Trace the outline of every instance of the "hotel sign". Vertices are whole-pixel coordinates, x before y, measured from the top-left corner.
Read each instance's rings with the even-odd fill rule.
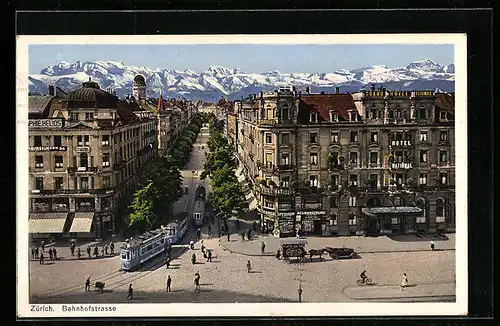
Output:
[[[31,152],[35,152],[52,151],[66,151],[68,147],[64,146],[31,146],[27,149]]]
[[[29,119],[28,122],[28,127],[31,128],[48,128],[46,129],[55,128],[62,128],[63,126],[63,119],[55,118],[57,119]]]
[[[412,169],[412,163],[392,163],[391,165],[391,169]]]
[[[409,140],[392,140],[391,142],[391,146],[396,146],[407,147],[411,146],[411,141]]]

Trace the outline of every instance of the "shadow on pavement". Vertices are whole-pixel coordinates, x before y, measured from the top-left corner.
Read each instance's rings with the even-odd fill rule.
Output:
[[[413,234],[411,235],[388,235],[387,237],[394,241],[403,242],[409,242],[428,241],[445,241],[450,239],[445,235],[439,234]]]

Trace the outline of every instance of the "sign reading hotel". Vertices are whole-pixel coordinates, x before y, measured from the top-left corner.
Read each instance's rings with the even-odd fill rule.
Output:
[[[391,146],[410,147],[411,145],[411,141],[409,140],[392,140],[391,142]]]
[[[31,128],[48,128],[46,129],[55,128],[62,128],[63,126],[63,119],[55,118],[53,119],[29,119],[28,122],[28,127]]]

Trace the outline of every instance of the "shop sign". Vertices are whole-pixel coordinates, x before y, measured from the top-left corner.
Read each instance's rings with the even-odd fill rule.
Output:
[[[299,211],[301,212],[297,212],[297,214],[304,215],[325,215],[326,213],[326,211]]]
[[[84,147],[76,147],[76,152],[79,153],[86,153],[90,152],[90,147],[86,146],[82,146]]]
[[[62,128],[63,126],[63,119],[56,118],[54,119],[29,119],[28,122],[28,127],[31,128],[48,128],[46,129],[55,128]]]
[[[281,212],[277,214],[279,215],[277,216],[284,217],[291,217],[295,216],[295,212]]]
[[[391,163],[391,169],[412,169],[412,163]]]
[[[67,150],[67,146],[31,146],[27,149],[31,152],[35,152],[52,151],[65,151]]]

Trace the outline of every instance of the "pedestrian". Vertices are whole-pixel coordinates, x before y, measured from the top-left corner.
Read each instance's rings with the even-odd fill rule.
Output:
[[[77,250],[77,258],[80,259],[81,257],[81,250],[79,247]]]
[[[205,247],[203,243],[201,245],[201,249],[202,253],[206,254],[205,253]]]
[[[95,258],[98,258],[99,252],[97,245],[94,247],[94,254]]]
[[[45,243],[43,240],[41,243],[41,251],[44,252],[45,247]]]
[[[70,246],[70,250],[71,256],[75,256],[74,255],[75,248],[73,243],[71,243]]]
[[[104,257],[105,256],[105,252],[104,245],[101,249],[101,256]]]
[[[435,249],[435,244],[432,240],[430,243],[430,247],[433,252]]]
[[[32,259],[35,258],[35,250],[33,245],[31,248],[31,257]]]
[[[200,292],[200,275],[198,270],[195,274],[194,285],[195,283],[195,292]]]
[[[199,227],[196,232],[197,236],[197,240],[200,240],[201,236],[201,231]]]
[[[212,253],[210,249],[207,250],[207,254],[208,258],[207,256],[207,262],[212,262]]]
[[[40,264],[44,264],[44,256],[43,252],[44,251],[40,252],[40,261],[39,262]]]
[[[403,273],[401,283],[401,291],[403,291],[404,287],[407,287],[408,285],[408,279],[406,273]]]
[[[57,252],[56,248],[53,248],[52,251],[54,258],[54,260],[57,260]]]
[[[113,242],[110,243],[111,254],[114,255],[114,247],[115,247]]]
[[[52,248],[49,248],[49,252],[48,250],[50,260],[53,260],[53,253]]]
[[[90,290],[90,285],[91,281],[90,280],[90,276],[89,276],[86,281],[85,284],[85,292],[91,291]]]
[[[170,257],[167,257],[166,261],[166,265],[167,269],[169,268],[170,264]]]
[[[257,224],[255,220],[253,223],[253,229],[255,233],[257,230]]]
[[[230,235],[228,231],[227,234],[227,241],[230,242]]]
[[[193,252],[191,259],[193,265],[196,264],[196,256]]]
[[[88,255],[89,260],[91,257],[91,249],[89,245],[86,250]]]
[[[104,248],[104,252],[107,257],[108,254],[108,244],[105,244]]]
[[[251,271],[251,265],[250,260],[247,260],[247,265],[246,263],[247,268],[247,272],[250,273]]]
[[[278,249],[276,254],[276,258],[279,259],[280,259],[281,255],[280,249]]]
[[[167,292],[171,292],[171,284],[172,280],[169,274],[166,281],[166,290]]]
[[[263,255],[265,252],[265,244],[266,243],[262,242],[261,247],[261,254]]]
[[[241,235],[242,243],[244,241],[245,233],[243,230],[240,235]]]
[[[236,219],[236,226],[239,231],[240,228],[240,223],[239,219]]]
[[[35,258],[38,258],[39,254],[39,248],[37,247],[35,247]]]
[[[129,284],[128,293],[128,294],[126,298],[127,299],[133,299],[133,291],[132,284]]]
[[[248,229],[247,232],[247,239],[250,240],[251,240],[251,235],[252,237],[251,233],[251,229]]]
[[[191,239],[189,245],[190,243],[190,249],[193,250],[194,250],[194,241],[192,240]]]

